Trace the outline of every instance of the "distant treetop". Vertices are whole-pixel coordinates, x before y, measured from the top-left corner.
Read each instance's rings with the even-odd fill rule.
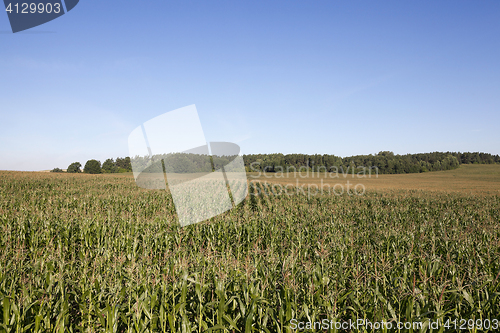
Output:
[[[81,172],[81,167],[83,166],[79,163],[81,162],[74,162],[68,166],[67,171],[69,173],[77,173]]]
[[[85,173],[94,174],[98,174],[102,173],[101,165],[100,161],[94,160],[96,159],[92,159],[88,161],[87,161],[85,165],[84,170]]]

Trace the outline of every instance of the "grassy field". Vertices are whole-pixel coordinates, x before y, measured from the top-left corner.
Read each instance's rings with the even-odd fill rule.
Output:
[[[354,179],[353,184],[364,182],[367,191],[362,197],[345,192],[341,195],[263,195],[272,192],[268,185],[256,184],[251,187],[252,194],[236,208],[208,221],[183,228],[178,226],[172,200],[166,191],[139,189],[130,175],[100,175],[0,172],[0,295],[2,314],[0,332],[293,332],[300,322],[332,321],[328,329],[310,329],[316,332],[385,331],[364,326],[337,330],[335,324],[366,319],[372,322],[390,322],[394,327],[387,332],[497,331],[494,320],[500,320],[500,165],[470,165],[453,171],[405,175],[382,175],[375,179]],[[430,324],[439,319],[444,325],[448,319],[455,320],[456,330],[450,320],[447,327],[432,328]],[[415,329],[395,329],[397,322],[412,322]],[[321,181],[313,177],[300,180],[302,184]]]
[[[320,185],[321,181],[325,184],[333,185],[338,184],[346,185],[347,181],[354,185],[359,184],[363,184],[366,190],[391,190],[396,189],[442,191],[451,192],[493,194],[500,195],[500,165],[496,164],[488,165],[470,164],[468,165],[461,165],[460,168],[454,170],[407,174],[389,174],[377,175],[373,171],[371,175],[366,172],[366,175],[354,173],[354,176],[350,170],[344,174],[339,170],[338,174],[313,173],[293,173],[293,170],[287,173],[286,170],[283,174],[275,173],[260,174],[256,173],[248,173],[250,181],[270,182],[280,184],[296,184],[296,180],[300,184],[315,184]]]

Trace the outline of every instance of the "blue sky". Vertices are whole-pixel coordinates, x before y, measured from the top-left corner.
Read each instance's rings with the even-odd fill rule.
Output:
[[[316,153],[346,156],[390,150],[400,154],[439,151],[480,151],[500,154],[500,1],[135,1],[105,1],[83,0],[69,13],[51,22],[17,34],[11,34],[6,12],[0,16],[0,170],[39,170],[66,167],[72,162],[128,155],[127,138],[133,129],[153,117],[187,105],[196,104],[207,140],[237,142],[245,153]]]

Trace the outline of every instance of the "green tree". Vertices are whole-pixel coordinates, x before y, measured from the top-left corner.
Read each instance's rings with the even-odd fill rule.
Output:
[[[74,162],[68,166],[67,171],[69,173],[77,173],[81,172],[81,169],[82,165],[78,162]]]
[[[59,168],[55,168],[53,169],[49,172],[60,173],[65,172],[61,169]]]
[[[130,157],[121,158],[117,157],[115,165],[117,166],[118,170],[118,172],[123,172],[132,171],[132,169]]]
[[[102,167],[102,171],[106,173],[116,173],[118,170],[116,165],[113,159],[112,158],[108,158],[103,164]]]
[[[88,160],[85,165],[84,170],[85,173],[94,174],[98,174],[102,173],[101,165],[100,161],[99,161],[92,159],[93,160]]]

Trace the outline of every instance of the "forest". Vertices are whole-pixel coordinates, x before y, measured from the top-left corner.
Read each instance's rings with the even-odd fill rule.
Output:
[[[305,167],[310,170],[323,172],[325,170],[332,171],[342,169],[347,169],[347,167],[360,167],[376,169],[381,174],[392,174],[417,173],[431,171],[438,171],[455,169],[461,164],[487,164],[500,163],[500,156],[487,153],[471,152],[464,153],[458,152],[438,152],[414,154],[397,155],[389,151],[382,151],[375,155],[359,155],[342,158],[334,155],[320,154],[311,155],[303,154],[258,154],[244,155],[245,166],[248,172],[284,172]]]
[[[343,158],[335,155],[321,154],[310,155],[304,154],[253,154],[243,155],[244,164],[246,172],[292,172],[296,170],[307,170],[325,172],[336,172],[349,168],[369,168],[380,174],[399,174],[449,170],[457,168],[462,164],[489,164],[500,163],[500,156],[481,152],[439,152],[399,155],[389,151],[382,151],[375,155],[358,155]],[[177,153],[165,155],[155,155],[151,157],[129,157],[113,159],[109,158],[101,166],[100,161],[93,160],[87,161],[83,172],[90,173],[110,173],[131,172],[133,166],[145,172],[161,172],[162,168],[161,161],[166,161],[166,172],[187,173],[213,171],[229,164],[236,156],[211,156],[196,154]],[[81,172],[79,162],[74,162],[68,167],[67,172]],[[52,172],[62,172],[61,169],[56,168]]]

